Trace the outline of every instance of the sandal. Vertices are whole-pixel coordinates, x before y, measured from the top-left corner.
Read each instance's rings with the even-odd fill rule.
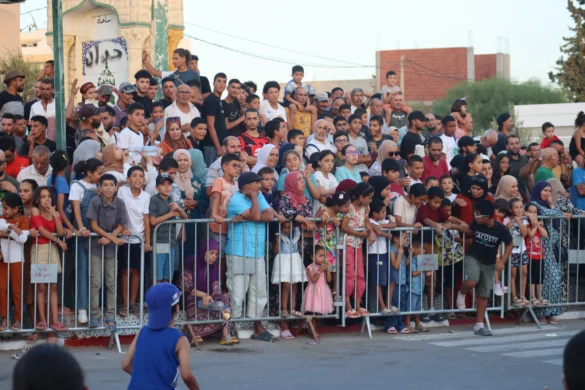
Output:
[[[416,330],[423,333],[428,333],[429,331],[429,329],[424,327],[422,325],[414,328],[416,329]]]
[[[540,307],[542,304],[540,300],[536,298],[533,298],[531,301],[532,306],[536,307]]]
[[[13,331],[20,331],[22,327],[20,322],[19,321],[15,321],[10,328]]]
[[[390,315],[394,314],[391,312],[393,311],[387,308],[385,308],[380,312],[384,315]]]
[[[411,333],[409,329],[405,327],[406,328],[404,328],[398,333],[403,334],[409,334]]]
[[[370,312],[367,310],[363,308],[359,308],[357,311],[361,317],[368,317],[370,316]]]
[[[36,329],[40,331],[43,331],[47,330],[47,325],[46,321],[41,321],[36,325]]]
[[[63,331],[67,331],[68,329],[68,327],[64,324],[62,322],[58,322],[51,325],[51,329],[52,329],[57,332]]]
[[[131,303],[130,306],[130,314],[133,315],[139,315],[140,309],[139,305],[136,303]]]
[[[513,297],[511,305],[514,307],[522,307],[523,305],[523,304],[522,300],[517,297]]]
[[[225,340],[221,340],[220,343],[220,345],[226,346],[227,345],[231,345],[231,343],[229,341]]]
[[[351,309],[346,312],[346,317],[349,318],[353,319],[360,318],[360,317],[359,313],[355,310]]]
[[[296,337],[289,331],[291,330],[285,330],[280,333],[280,338],[286,339],[288,340],[293,339]]]
[[[448,313],[447,318],[449,320],[456,320],[458,318],[456,314],[452,312],[450,313]]]
[[[229,337],[227,340],[230,345],[234,345],[239,344],[239,339],[236,337]]]
[[[541,306],[548,306],[550,305],[550,301],[546,299],[541,298],[540,301]]]
[[[264,331],[261,335],[253,334],[251,337],[252,340],[257,340],[261,341],[270,342],[278,341],[278,338],[274,336],[269,332],[268,331]]]
[[[281,313],[281,317],[290,317],[290,312],[289,314],[288,310],[282,310]]]
[[[547,323],[550,324],[559,324],[562,322],[560,321],[554,317],[549,317],[552,319],[547,319]]]
[[[6,331],[8,329],[8,325],[5,317],[0,325],[0,331]]]
[[[115,321],[112,319],[106,319],[105,324],[106,322],[107,329],[112,332],[116,332],[117,330],[117,326],[116,321]]]
[[[522,297],[521,299],[524,307],[530,307],[531,305],[530,301],[527,301],[529,300],[525,297]]]
[[[122,317],[126,317],[128,315],[128,311],[127,310],[126,305],[120,305],[119,307],[118,305],[118,310],[117,314]]]
[[[292,312],[292,316],[295,317],[303,317],[303,314],[301,312],[293,310]]]
[[[415,334],[420,333],[420,330],[418,328],[414,327],[415,328],[410,328],[410,333]]]
[[[392,335],[398,334],[398,333],[395,327],[392,327],[386,330],[387,335],[388,334],[394,334]]]
[[[40,336],[38,333],[33,333],[33,334],[26,338],[27,344],[31,345],[36,343],[41,337]]]

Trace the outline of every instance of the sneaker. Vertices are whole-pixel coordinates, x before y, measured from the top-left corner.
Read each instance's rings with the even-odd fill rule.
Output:
[[[82,324],[84,324],[88,322],[87,310],[79,310],[78,313],[78,322]]]
[[[90,328],[98,328],[102,325],[100,319],[98,318],[92,318],[89,325]]]
[[[456,305],[459,310],[465,310],[466,308],[465,300],[465,296],[461,295],[458,293],[456,301]]]
[[[436,314],[430,317],[432,321],[438,322],[442,322],[446,319],[440,314]]]
[[[492,336],[492,332],[486,328],[483,327],[474,331],[474,334],[480,336]]]
[[[392,313],[396,314],[399,313],[400,313],[400,311],[397,307],[393,306],[391,308]]]
[[[508,293],[509,292],[509,288],[508,286],[504,286],[502,285],[501,287],[504,293]]]
[[[494,290],[494,294],[497,296],[503,296],[504,294],[503,288],[502,288],[500,284],[495,284],[493,288]]]

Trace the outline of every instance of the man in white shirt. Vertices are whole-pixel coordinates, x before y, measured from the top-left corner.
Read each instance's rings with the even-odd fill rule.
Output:
[[[192,120],[197,117],[201,117],[199,110],[189,101],[191,94],[191,88],[184,83],[177,88],[177,98],[173,103],[164,110],[164,120],[166,124],[167,118],[180,117],[182,131],[184,136],[187,137],[191,135],[190,126]]]
[[[41,95],[40,100],[32,105],[30,113],[31,118],[38,115],[43,116],[47,119],[48,123],[46,137],[52,141],[56,141],[56,119],[55,102],[53,97],[54,93],[53,82],[51,79],[45,79],[41,81],[40,90]]]
[[[127,127],[123,129],[117,138],[117,146],[122,149],[127,150],[144,146],[144,139],[140,129],[143,124],[144,118],[144,107],[138,103],[133,103],[128,108],[128,120]],[[137,164],[141,159],[141,155],[136,152],[129,152],[129,165]]]
[[[329,130],[328,126],[328,122],[324,119],[320,119],[315,122],[314,135],[316,136],[308,143],[305,149],[305,154],[308,160],[314,152],[320,152],[326,150],[330,150],[335,153],[336,151],[331,142],[327,138]]]
[[[52,172],[49,162],[50,149],[43,145],[35,146],[32,157],[33,164],[21,170],[17,177],[17,181],[21,182],[26,179],[31,179],[37,182],[38,186],[46,186],[48,177]]]
[[[280,85],[275,81],[268,81],[263,88],[263,93],[266,97],[266,100],[261,101],[260,108],[259,112],[263,120],[263,123],[266,123],[271,120],[275,118],[279,117],[283,119],[285,123],[288,123],[286,112],[285,108],[278,103],[278,97],[280,89]]]
[[[442,156],[446,161],[450,168],[451,168],[450,162],[454,156],[458,153],[458,149],[457,142],[455,138],[456,125],[456,121],[454,117],[447,115],[442,120],[443,127],[444,133],[440,137],[443,143],[443,151]]]

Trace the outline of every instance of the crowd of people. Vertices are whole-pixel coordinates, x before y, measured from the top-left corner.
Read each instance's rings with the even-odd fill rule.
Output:
[[[140,284],[175,283],[183,296],[185,316],[191,321],[215,320],[185,328],[192,343],[220,331],[222,345],[239,342],[230,319],[246,317],[254,321],[254,339],[271,341],[276,338],[262,326],[261,317],[281,317],[280,338],[294,338],[287,324],[303,316],[317,343],[319,338],[314,316],[334,313],[335,302],[342,302],[344,315],[351,320],[367,316],[373,311],[384,316],[384,330],[390,334],[428,331],[422,323],[444,320],[443,314],[427,315],[439,291],[450,309],[449,320],[473,303],[465,295],[475,288],[477,309],[476,335],[490,335],[483,318],[489,297],[510,294],[514,308],[533,307],[542,323],[556,323],[566,298],[567,249],[579,244],[576,235],[585,220],[571,218],[585,213],[585,113],[579,112],[568,150],[555,133],[554,124],[544,123],[542,141],[522,146],[509,113],[497,115],[497,127],[473,139],[472,101],[454,100],[450,113],[435,114],[412,110],[403,100],[396,73],[389,70],[380,93],[368,94],[361,89],[320,91],[303,82],[304,68],[296,65],[280,99],[281,84],[270,80],[261,87],[217,72],[211,81],[199,73],[198,58],[182,48],[173,53],[174,72],[155,69],[144,54],[144,69],[116,86],[72,82],[66,113],[66,150],[57,149],[52,61],[47,63],[35,87],[35,99],[23,103],[24,75],[15,69],[4,76],[5,90],[0,93],[0,197],[2,204],[0,282],[0,331],[22,329],[24,306],[38,331],[67,331],[62,315],[73,315],[75,325],[115,330],[117,318],[140,313]],[[31,264],[55,264],[61,274],[57,284],[30,283]],[[438,254],[438,272],[418,270],[417,258],[423,254]],[[208,226],[180,221],[211,218]],[[15,311],[9,323],[8,293]],[[411,327],[411,317],[400,312],[418,312]],[[512,273],[502,272],[509,257]],[[28,341],[34,343],[40,335],[33,332]]]

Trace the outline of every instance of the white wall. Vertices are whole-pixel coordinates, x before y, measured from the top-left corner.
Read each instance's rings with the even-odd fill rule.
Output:
[[[569,142],[575,129],[574,122],[578,112],[585,111],[585,103],[561,103],[559,104],[546,104],[524,105],[515,105],[515,109],[517,121],[525,128],[533,130],[533,135],[535,138],[542,139],[541,127],[544,122],[551,122],[555,127],[555,134],[565,143],[565,147],[569,147]]]

